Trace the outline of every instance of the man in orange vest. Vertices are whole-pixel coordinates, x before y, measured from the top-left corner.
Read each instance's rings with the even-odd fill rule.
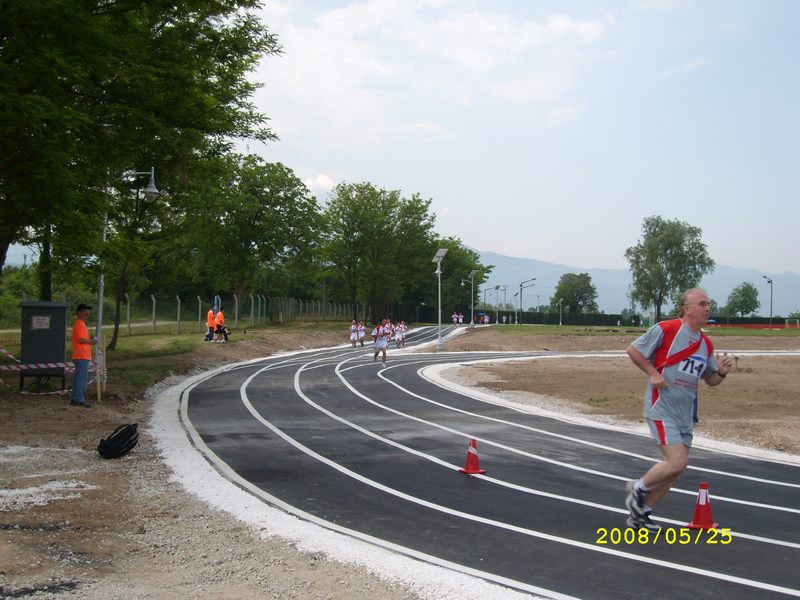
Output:
[[[228,337],[226,329],[224,325],[224,317],[223,310],[220,308],[215,318],[217,338],[218,342],[224,343],[228,341]]]
[[[216,327],[215,322],[215,317],[213,305],[209,309],[207,316],[207,323],[208,331],[205,337],[205,341],[209,341],[209,342],[214,340],[214,335]]]
[[[91,347],[97,343],[96,339],[90,337],[86,324],[91,308],[84,304],[79,304],[76,311],[77,317],[72,329],[72,360],[75,365],[75,372],[70,405],[75,406],[90,407],[85,398],[85,393],[88,381],[88,371],[92,356],[92,351]]]

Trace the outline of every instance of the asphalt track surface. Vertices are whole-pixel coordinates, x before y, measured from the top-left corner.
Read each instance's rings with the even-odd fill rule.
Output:
[[[767,598],[800,596],[800,466],[694,448],[690,467],[659,506],[657,519],[666,529],[656,538],[625,537],[624,482],[643,474],[658,454],[647,437],[608,427],[582,425],[501,406],[443,388],[421,374],[422,368],[439,363],[461,363],[490,358],[547,356],[547,352],[471,353],[413,353],[410,347],[436,338],[435,327],[409,334],[403,353],[390,348],[388,365],[373,362],[371,347],[318,350],[231,366],[185,389],[181,398],[182,421],[200,450],[226,476],[270,503],[315,522],[402,553],[523,591],[553,597],[604,598]],[[699,483],[709,481],[714,520],[732,532],[680,530],[693,516]],[[480,464],[486,475],[463,475],[469,439],[477,439]]]

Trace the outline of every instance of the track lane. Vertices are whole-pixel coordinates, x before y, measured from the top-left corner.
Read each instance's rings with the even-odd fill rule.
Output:
[[[304,362],[299,357],[278,366],[276,361],[263,361],[258,368],[250,366],[238,370],[240,376],[264,368],[264,384],[254,383],[248,386],[248,393],[252,392],[254,408],[276,420],[291,433],[290,438],[301,440],[336,464],[345,464],[372,480],[393,483],[405,494],[410,489],[414,496],[458,511],[459,506],[469,507],[468,514],[522,528],[555,524],[555,534],[539,531],[545,535],[556,535],[564,530],[564,514],[575,520],[575,528],[585,537],[599,521],[611,527],[619,518],[597,517],[592,510],[578,512],[556,500],[536,498],[533,504],[529,497],[488,485],[476,486],[473,478],[452,474],[441,474],[444,468],[372,439],[347,427],[332,425],[329,417],[312,416],[292,392],[289,380],[294,366],[317,361],[302,372],[302,391],[321,403],[360,418],[367,424],[423,450],[450,449],[440,455],[452,463],[463,463],[466,445],[460,437],[434,428],[429,430],[396,415],[388,419],[384,411],[372,412],[342,390],[328,371],[341,357],[342,351],[333,351],[328,355],[318,352],[313,360]],[[346,522],[366,528],[375,527],[390,530],[391,536],[398,537],[397,529],[408,529],[407,524],[421,522],[432,540],[448,539],[453,529],[468,537],[460,542],[471,548],[469,540],[476,535],[472,525],[443,524],[441,515],[436,515],[433,524],[415,514],[419,507],[408,507],[409,500],[387,500],[386,494],[362,490],[363,484],[343,483],[342,478],[330,473],[330,464],[323,468],[297,453],[297,448],[289,449],[285,440],[273,432],[267,433],[252,427],[252,417],[231,406],[232,395],[224,392],[233,382],[234,373],[229,371],[220,376],[226,380],[209,387],[210,393],[203,399],[205,387],[193,390],[189,402],[191,419],[210,446],[231,465],[266,489],[279,491],[278,497],[292,497],[301,509],[322,516],[328,515],[335,522]],[[510,457],[507,452],[490,450],[481,445],[482,462],[490,461],[493,476],[497,470],[504,478],[524,480],[532,471],[529,460]],[[506,556],[486,572],[505,577],[519,573],[521,582],[539,585],[548,579],[517,564],[518,570],[509,571],[517,561]],[[602,484],[590,483],[612,503],[619,504],[619,484],[607,481]],[[679,546],[658,548],[637,547],[632,550],[656,552],[650,558],[675,555],[674,550],[683,548],[683,555],[690,555],[694,550]],[[469,427],[479,427],[487,437],[505,436],[504,427],[488,427],[478,420],[475,424],[470,417]],[[377,366],[365,364],[346,372],[354,376],[363,369],[367,381],[376,380]],[[474,562],[474,551],[463,557],[457,551],[453,556],[457,561],[478,569],[487,561]],[[492,534],[480,532],[481,539],[492,539],[502,549],[508,542],[492,528]],[[553,485],[565,476],[554,467],[547,477]],[[782,570],[777,567],[777,572],[761,569],[757,571],[779,582]],[[520,414],[492,406],[507,418],[519,419]],[[563,482],[559,485],[570,487],[571,493],[587,483]],[[528,558],[538,563],[546,559],[540,552],[533,552]],[[519,513],[531,508],[535,507],[536,518]],[[390,366],[403,359],[398,353],[390,357]],[[706,558],[720,552],[719,548],[709,550],[704,548]],[[728,559],[740,553],[726,546]],[[426,543],[423,551],[435,553],[436,547]],[[393,402],[403,402],[381,389],[383,397],[391,396]],[[665,583],[675,578],[674,574],[664,577]],[[594,544],[590,534],[583,543]],[[366,363],[369,357],[353,359]],[[443,477],[447,482],[447,488],[442,490]],[[538,479],[543,479],[543,472],[538,470]],[[436,362],[437,355],[431,355],[431,362]],[[564,563],[556,560],[552,568]],[[332,487],[342,492],[331,493]],[[260,382],[260,374],[252,382]],[[424,413],[430,415],[430,405]],[[537,445],[546,443],[537,439]],[[449,523],[452,517],[443,520]]]

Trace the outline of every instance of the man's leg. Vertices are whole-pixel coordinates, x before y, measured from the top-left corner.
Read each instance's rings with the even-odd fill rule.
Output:
[[[87,360],[74,360],[75,372],[72,391],[71,401],[74,403],[81,404],[85,403],[85,391],[87,386],[89,361]]]
[[[666,494],[679,476],[687,468],[690,448],[682,444],[668,444],[660,446],[662,460],[656,464],[642,477],[641,481],[644,487],[649,490],[645,497],[645,504],[652,509]]]

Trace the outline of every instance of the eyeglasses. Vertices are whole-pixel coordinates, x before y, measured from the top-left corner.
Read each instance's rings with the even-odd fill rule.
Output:
[[[684,306],[686,306],[694,304],[701,307],[706,307],[710,306],[710,303],[706,301],[699,301],[701,302],[693,303],[688,303]]]

